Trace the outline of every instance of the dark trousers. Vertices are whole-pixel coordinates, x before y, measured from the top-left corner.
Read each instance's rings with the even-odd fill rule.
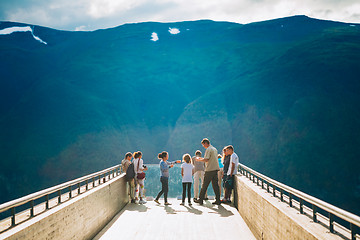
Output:
[[[182,183],[183,188],[182,197],[182,202],[184,202],[186,197],[186,187],[187,189],[188,197],[188,201],[190,204],[191,200],[190,201],[191,197],[191,187],[192,183],[190,182],[184,182],[186,183]]]
[[[160,192],[158,194],[156,198],[157,201],[161,196],[163,193],[164,195],[164,201],[167,202],[168,188],[168,178],[166,177],[160,177],[160,180],[162,184],[162,188]]]
[[[200,202],[203,202],[205,194],[210,183],[211,182],[215,194],[216,200],[216,202],[220,202],[220,191],[218,183],[218,170],[213,170],[215,171],[205,171],[204,180],[200,191],[200,195],[199,198]]]

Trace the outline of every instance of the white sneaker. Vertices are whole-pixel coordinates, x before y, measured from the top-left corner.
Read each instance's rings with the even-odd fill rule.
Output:
[[[147,202],[145,200],[141,199],[139,202],[139,204],[146,204]]]

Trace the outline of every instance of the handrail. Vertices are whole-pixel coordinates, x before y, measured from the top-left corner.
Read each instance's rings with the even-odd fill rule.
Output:
[[[249,173],[254,176],[259,180],[264,181],[269,184],[273,185],[274,197],[275,195],[275,189],[276,187],[281,190],[282,195],[284,190],[289,193],[290,199],[289,205],[292,206],[291,199],[292,201],[292,195],[298,197],[301,201],[305,201],[317,207],[350,223],[352,233],[352,237],[355,236],[355,228],[351,224],[356,225],[354,226],[360,227],[360,217],[337,207],[314,197],[295,189],[277,181],[270,178],[242,164],[239,164],[240,172],[243,170]],[[333,232],[333,228],[332,223],[333,219],[330,216],[330,231]],[[300,211],[302,214],[302,207],[300,207]],[[316,223],[316,216],[313,217]],[[316,215],[316,209],[315,212]]]
[[[19,206],[29,202],[29,201],[34,200],[53,193],[55,192],[77,184],[98,176],[116,169],[117,167],[118,169],[120,165],[116,165],[116,166],[108,168],[104,170],[73,180],[64,183],[59,185],[42,190],[15,200],[5,203],[0,205],[0,212],[3,212],[10,209],[10,208]]]
[[[104,179],[103,182],[107,181],[106,180],[106,176],[108,173],[108,179],[111,179],[111,173],[114,177],[120,175],[121,171],[121,165],[117,165],[112,167],[102,170],[98,172],[87,175],[55,186],[30,194],[21,198],[17,199],[4,203],[0,205],[0,213],[11,209],[12,213],[11,212],[12,217],[11,226],[12,227],[16,225],[15,220],[15,207],[21,206],[30,202],[31,209],[31,213],[30,218],[34,216],[34,205],[33,201],[45,196],[46,198],[46,210],[49,209],[49,195],[53,193],[58,192],[59,204],[61,203],[61,190],[65,189],[69,189],[69,199],[73,198],[72,193],[72,186],[77,185],[78,191],[78,196],[80,193],[80,183],[86,182],[86,191],[90,189],[88,189],[89,180],[93,180],[93,187],[95,187],[95,178],[99,177],[98,180],[101,185],[102,174]]]

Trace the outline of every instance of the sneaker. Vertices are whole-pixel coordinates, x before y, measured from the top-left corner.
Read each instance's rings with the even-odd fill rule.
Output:
[[[139,202],[139,204],[146,204],[147,202],[145,200],[141,199]]]
[[[171,205],[171,203],[167,202],[165,202],[164,205]]]
[[[190,202],[187,204],[190,206],[193,204]]]
[[[134,198],[133,200],[132,198],[131,203],[136,203]]]
[[[197,201],[194,200],[195,203],[197,203],[201,205],[203,205],[203,201],[200,201],[200,199],[195,200]]]
[[[183,206],[184,206],[184,202],[183,202],[181,203],[179,204]]]
[[[221,205],[221,201],[217,202],[218,201],[216,201],[211,204],[217,205]]]
[[[199,199],[197,198],[193,198],[193,201],[197,201]]]
[[[228,200],[224,199],[223,200],[222,198],[221,203],[227,203]]]
[[[205,197],[204,200],[209,200],[209,198],[207,197]]]
[[[153,201],[156,202],[158,204],[160,204],[160,202],[156,199]]]

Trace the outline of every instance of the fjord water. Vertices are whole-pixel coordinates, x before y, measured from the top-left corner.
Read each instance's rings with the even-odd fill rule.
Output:
[[[243,25],[225,22],[201,21],[173,23],[138,23],[90,32],[68,32],[30,25],[32,32],[19,32],[0,36],[0,203],[119,164],[127,151],[142,151],[145,164],[158,163],[157,153],[168,150],[171,158],[179,158],[188,151],[192,156],[197,149],[204,150],[200,143],[207,136],[219,151],[228,144],[232,144],[242,163],[276,180],[352,212],[360,214],[360,25],[320,20],[299,16]],[[0,29],[30,26],[22,23],[1,22]],[[178,34],[171,34],[168,29],[179,29]],[[38,42],[33,35],[47,43]]]

